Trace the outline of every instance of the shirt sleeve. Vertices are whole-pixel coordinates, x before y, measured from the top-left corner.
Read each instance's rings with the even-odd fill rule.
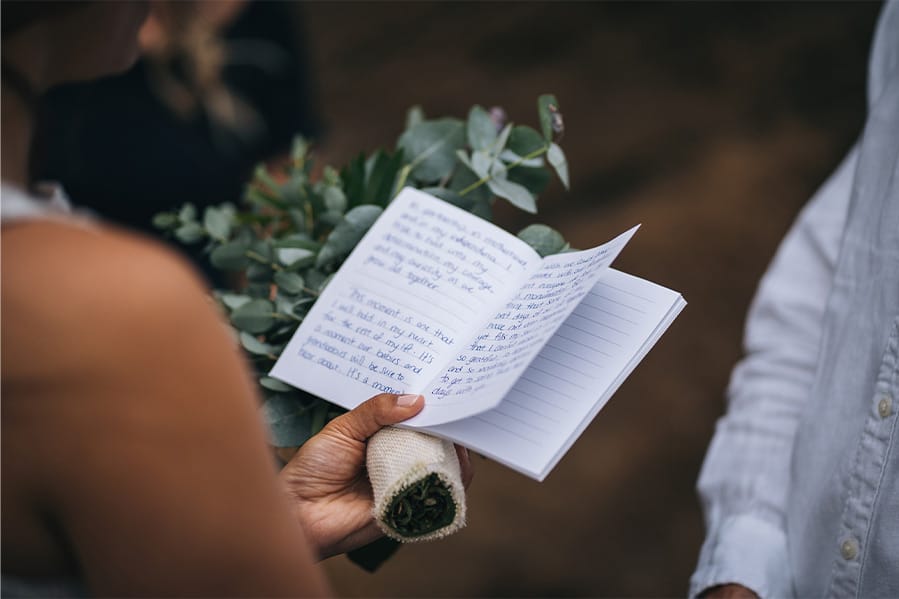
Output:
[[[745,356],[733,371],[727,393],[729,410],[717,423],[716,430],[699,477],[698,490],[703,504],[707,533],[696,570],[691,579],[690,594],[691,598],[716,585],[735,582],[751,589],[763,597],[785,597],[793,594],[787,549],[784,516],[789,486],[791,453],[800,413],[809,397],[821,335],[821,326],[847,213],[857,155],[854,149],[805,207],[782,242],[757,291],[748,315],[744,339]]]

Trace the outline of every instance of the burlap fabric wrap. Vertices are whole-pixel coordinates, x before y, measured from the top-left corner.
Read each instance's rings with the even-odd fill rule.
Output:
[[[374,502],[373,514],[379,526],[389,537],[402,542],[417,542],[442,538],[454,533],[465,526],[466,511],[465,494],[458,458],[452,443],[426,434],[406,429],[387,427],[375,434],[368,442],[367,455],[368,475],[373,488]],[[445,524],[441,521],[435,529],[413,534],[404,534],[391,524],[396,522],[397,509],[407,513],[411,503],[413,511],[422,507],[421,500],[430,506],[447,502],[445,513],[448,520]],[[446,491],[440,490],[431,497],[420,499],[419,490],[434,484],[421,485],[423,481],[437,481]]]

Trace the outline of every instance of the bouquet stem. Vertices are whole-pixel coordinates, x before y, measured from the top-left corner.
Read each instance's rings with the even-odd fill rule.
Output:
[[[416,542],[437,539],[450,535],[464,527],[466,512],[465,494],[458,458],[452,443],[426,434],[406,429],[388,427],[375,434],[368,442],[367,467],[374,494],[373,514],[379,526],[387,536],[401,542]]]

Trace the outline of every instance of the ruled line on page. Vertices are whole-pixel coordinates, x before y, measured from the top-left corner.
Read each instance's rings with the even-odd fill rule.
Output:
[[[473,418],[479,421],[496,428],[506,433],[538,446],[543,445],[539,441],[500,425],[486,418],[486,415],[478,415]]]
[[[518,402],[511,398],[504,399],[503,404],[509,404],[514,405],[518,408],[532,413],[555,424],[560,424],[561,420],[557,419],[537,410],[532,407],[522,403]],[[553,404],[535,396],[530,396],[536,399],[543,401],[553,407],[562,408],[556,404]],[[524,393],[521,391],[516,389],[515,393]],[[510,396],[514,395],[510,392]]]
[[[571,342],[584,347],[598,353],[611,357],[612,354],[603,351],[572,338],[562,335],[557,332],[554,336]],[[563,330],[564,325],[559,329]],[[567,328],[564,329],[567,331]]]
[[[606,287],[642,300],[652,304],[657,303],[652,299],[628,290],[622,289],[613,285],[600,281],[598,284],[604,287]]]
[[[546,349],[552,349],[564,353],[577,359],[588,363],[592,364],[593,362],[579,354],[572,352],[557,345],[548,343],[543,347]]]
[[[591,322],[599,326],[604,327],[621,334],[628,335],[629,333],[620,329],[613,327],[607,323],[597,320],[576,312],[573,312],[571,316],[580,318]],[[616,345],[621,345],[616,343]]]
[[[569,410],[565,407],[550,401],[542,397],[529,392],[523,389],[516,384],[510,393],[521,394],[527,396],[559,410],[563,412],[568,412]]]
[[[581,306],[580,304],[579,309],[584,307],[612,316],[629,324],[634,325],[638,324],[637,322],[631,319],[626,318],[620,314],[588,303],[586,301],[582,301]]]

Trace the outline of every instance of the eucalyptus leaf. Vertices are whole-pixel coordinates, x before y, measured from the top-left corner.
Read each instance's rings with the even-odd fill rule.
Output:
[[[300,163],[304,162],[309,150],[309,145],[305,138],[301,135],[297,135],[293,138],[290,152],[290,156],[293,163]]]
[[[251,204],[262,206],[268,206],[283,209],[285,205],[282,201],[258,187],[250,185],[246,187],[244,194],[244,200]]]
[[[258,340],[255,336],[242,331],[239,335],[239,340],[243,348],[248,352],[255,355],[270,356],[274,354],[275,348],[271,345]]]
[[[550,171],[546,168],[530,168],[522,166],[508,170],[508,180],[526,187],[533,195],[538,196],[545,190],[552,178]]]
[[[221,270],[237,271],[245,269],[249,264],[249,260],[246,253],[249,248],[249,244],[239,241],[234,241],[216,247],[210,254],[210,261],[212,265]]]
[[[204,216],[204,225],[209,235],[214,238],[220,241],[226,241],[230,235],[231,229],[231,224],[226,212],[213,206],[210,206],[205,209]]]
[[[504,178],[492,178],[487,183],[491,191],[498,196],[506,199],[515,206],[527,212],[536,213],[537,210],[535,197],[526,187]]]
[[[277,248],[275,251],[279,263],[290,269],[301,268],[305,266],[311,265],[314,261],[316,255],[314,251],[302,248]]]
[[[294,391],[294,388],[279,380],[268,376],[264,376],[259,379],[260,385],[264,388],[273,391],[287,393]]]
[[[253,334],[258,334],[266,332],[275,323],[274,310],[274,306],[271,301],[264,299],[255,299],[240,306],[231,313],[231,322],[235,327],[241,331]]]
[[[383,151],[378,151],[366,162],[366,174],[365,189],[363,195],[363,203],[385,206],[390,200],[398,172],[402,166],[403,158],[403,151],[398,151],[393,156]]]
[[[365,170],[365,155],[360,153],[358,156],[351,160],[341,171],[341,178],[345,194],[348,200],[348,206],[352,207],[361,204],[365,186],[366,175]]]
[[[316,269],[309,269],[304,272],[304,276],[307,288],[315,290],[321,290],[323,287],[328,277],[326,274]]]
[[[177,214],[170,212],[160,212],[153,216],[152,223],[154,227],[162,229],[169,229],[177,225],[179,221]]]
[[[252,300],[250,296],[232,293],[222,293],[218,296],[220,300],[229,310],[233,310]]]
[[[250,282],[262,285],[262,292],[252,292],[255,297],[267,297],[269,284],[272,277],[273,269],[266,263],[251,262],[248,266],[245,272],[247,278]]]
[[[495,156],[500,154],[506,146],[508,140],[513,126],[510,124],[504,127],[497,137],[495,142],[491,149],[491,153]]]
[[[538,112],[542,135],[547,142],[552,142],[554,135],[554,124],[555,116],[558,112],[559,105],[554,95],[546,94],[538,97]]]
[[[317,268],[323,268],[343,259],[349,254],[384,210],[379,206],[369,205],[362,205],[351,209],[329,235],[319,253],[315,264]]]
[[[474,204],[473,198],[460,196],[456,191],[443,187],[430,187],[428,188],[424,188],[420,191],[427,193],[465,210],[470,210]]]
[[[473,214],[488,221],[493,221],[492,206],[489,200],[478,198],[474,200],[474,201],[470,211]]]
[[[481,178],[485,178],[489,176],[490,170],[493,163],[493,157],[486,151],[481,150],[473,152],[471,159],[471,165],[473,172]]]
[[[567,161],[563,151],[557,144],[553,143],[552,142],[547,153],[547,160],[552,165],[563,184],[566,189],[569,189],[569,177]]]
[[[262,417],[269,430],[271,443],[277,447],[293,447],[301,445],[312,436],[312,427],[310,410],[299,399],[277,395],[273,395],[267,399],[261,407]]]
[[[564,251],[569,247],[564,238],[559,232],[546,225],[540,224],[532,224],[518,233],[518,237],[524,241],[538,253],[542,257]]]
[[[197,211],[195,206],[191,203],[187,203],[182,206],[179,212],[178,217],[181,222],[184,223],[195,221],[197,216]]]
[[[467,152],[463,149],[459,149],[456,153],[458,159],[468,168],[473,171],[474,169],[470,158]]]
[[[547,147],[547,141],[537,131],[532,128],[527,126],[520,125],[514,127],[511,132],[507,146],[509,150],[520,156],[526,156]]]
[[[201,240],[206,236],[206,232],[200,224],[196,222],[186,222],[173,231],[175,236],[180,242],[187,244],[194,243]]]
[[[335,185],[325,187],[322,193],[323,201],[326,209],[330,211],[343,213],[347,207],[347,200],[346,196],[341,188]]]
[[[294,174],[280,186],[281,198],[288,206],[301,207],[307,202],[308,195],[306,187],[307,181],[306,175],[300,172]]]
[[[265,264],[270,264],[274,259],[272,242],[268,239],[257,239],[251,243],[248,256],[251,259],[257,262]]]
[[[499,156],[500,159],[509,164],[516,163],[516,167],[539,168],[543,167],[545,163],[542,157],[538,156],[533,158],[527,159],[506,148]]]
[[[471,170],[467,168],[457,170],[447,185],[448,188],[459,193],[463,190],[468,190],[463,197],[472,199],[474,201],[479,202],[483,201],[485,202],[490,201],[493,196],[489,189],[485,184],[472,188],[470,187],[481,179]]]
[[[264,164],[256,165],[253,175],[253,181],[258,184],[261,184],[270,194],[274,194],[276,199],[282,199],[279,197],[281,186],[270,175],[267,168]]]
[[[407,112],[406,116],[405,129],[409,129],[417,125],[425,120],[425,113],[420,105],[413,105]]]
[[[272,244],[274,248],[297,248],[310,250],[316,252],[321,248],[322,244],[312,240],[309,236],[303,233],[297,233],[275,240]]]
[[[465,128],[462,122],[457,119],[444,118],[430,121],[424,121],[410,128],[399,137],[398,146],[402,151],[407,162],[412,165],[410,176],[420,182],[425,183],[438,181],[451,171],[456,161],[456,151],[465,146]]]
[[[469,146],[474,150],[485,150],[491,147],[497,139],[497,135],[496,126],[485,109],[476,105],[469,112],[467,122],[467,136]]]
[[[302,292],[305,283],[303,277],[298,274],[291,272],[279,271],[274,274],[273,280],[279,288],[290,294],[297,294]]]

